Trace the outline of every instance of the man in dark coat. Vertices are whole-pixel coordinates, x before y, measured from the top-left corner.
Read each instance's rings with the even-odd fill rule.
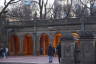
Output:
[[[57,49],[58,59],[60,64],[61,54],[61,44],[59,44],[56,49]]]
[[[43,55],[43,48],[40,48],[40,55]]]
[[[54,49],[51,44],[50,46],[49,44],[48,51],[49,63],[52,63],[54,53]]]
[[[0,57],[3,57],[3,49],[1,47],[0,52]]]

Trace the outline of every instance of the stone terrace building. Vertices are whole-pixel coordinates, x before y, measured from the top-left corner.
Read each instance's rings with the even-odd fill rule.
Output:
[[[40,49],[43,48],[43,55],[47,55],[47,52],[48,46],[51,42],[52,43],[54,48],[56,48],[56,47],[60,41],[60,38],[66,34],[68,33],[72,34],[73,33],[79,33],[81,31],[89,31],[93,34],[94,34],[95,37],[96,33],[96,24],[95,20],[96,22],[96,17],[88,17],[84,18],[67,18],[63,19],[47,20],[40,20],[24,21],[18,21],[12,22],[6,21],[0,25],[1,27],[0,32],[1,30],[0,39],[1,37],[0,47],[8,47],[9,51],[9,55],[13,56],[24,55],[24,56],[29,55],[40,55]],[[2,20],[1,21],[2,23]]]

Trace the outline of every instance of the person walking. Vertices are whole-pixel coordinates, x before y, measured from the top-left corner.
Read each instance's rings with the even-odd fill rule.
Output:
[[[50,44],[48,48],[48,51],[49,63],[52,63],[53,59],[54,51],[54,49],[51,44]]]
[[[5,48],[6,52],[5,53],[7,59],[8,53],[8,48]]]
[[[6,58],[6,49],[4,47],[2,52],[3,54],[3,58]]]
[[[59,42],[59,44],[56,49],[57,49],[57,53],[59,62],[60,64],[61,54],[61,44]]]
[[[3,55],[3,48],[1,48],[0,51],[0,56],[2,59]]]
[[[40,55],[43,55],[43,48],[40,48]]]

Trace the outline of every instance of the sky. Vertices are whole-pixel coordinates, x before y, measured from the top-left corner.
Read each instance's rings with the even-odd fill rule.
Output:
[[[0,6],[3,6],[4,4],[4,0],[0,0]],[[47,0],[50,2],[47,4],[53,4],[54,0]],[[6,0],[8,1],[10,0]],[[37,1],[38,1],[39,0],[37,0]],[[46,0],[44,0],[44,1],[45,1]]]

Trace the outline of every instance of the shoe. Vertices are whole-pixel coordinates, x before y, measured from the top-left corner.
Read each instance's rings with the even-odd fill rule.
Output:
[[[49,63],[52,63],[52,61],[49,61]]]

